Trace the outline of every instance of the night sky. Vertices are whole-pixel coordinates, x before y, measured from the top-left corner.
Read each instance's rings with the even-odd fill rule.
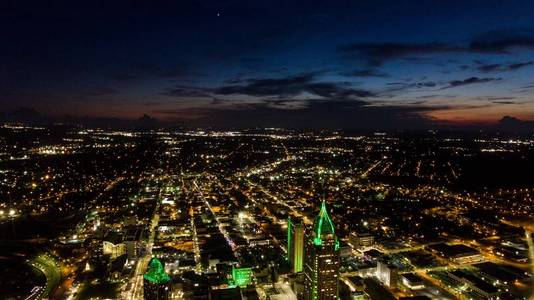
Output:
[[[26,107],[56,119],[66,115],[78,117],[136,119],[146,113],[162,121],[179,124],[209,126],[269,126],[363,128],[423,128],[435,125],[466,125],[495,123],[505,115],[525,120],[534,120],[534,1],[378,1],[374,0],[320,1],[115,1],[4,1],[0,6],[0,31],[2,39],[0,50],[0,111],[7,112]]]

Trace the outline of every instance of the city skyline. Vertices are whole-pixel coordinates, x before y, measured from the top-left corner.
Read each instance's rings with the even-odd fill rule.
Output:
[[[530,13],[534,7],[531,1],[372,1],[292,2],[230,1],[167,1],[160,5],[123,2],[61,3],[35,4],[8,2],[2,10],[2,33],[9,42],[1,48],[0,93],[1,112],[7,117],[23,108],[29,108],[53,120],[92,118],[136,119],[146,113],[166,124],[224,127],[256,127],[340,128],[351,129],[386,128],[424,129],[496,124],[507,115],[523,121],[533,121],[534,23]]]
[[[314,131],[279,129],[232,130],[134,129],[95,128],[79,124],[36,125],[20,123],[3,123],[0,127],[0,267],[0,298],[5,299],[161,299],[348,299],[377,300],[404,298],[465,300],[528,299],[533,296],[533,188],[530,174],[533,166],[534,139],[527,135],[422,131],[349,133],[332,130]]]

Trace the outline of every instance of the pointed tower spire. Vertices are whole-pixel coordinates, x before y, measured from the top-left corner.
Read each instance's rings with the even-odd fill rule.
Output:
[[[334,225],[328,213],[326,206],[326,203],[323,199],[320,211],[315,220],[314,225],[314,229],[315,237],[314,242],[319,245],[322,244],[322,240],[325,235],[334,235],[335,231]]]

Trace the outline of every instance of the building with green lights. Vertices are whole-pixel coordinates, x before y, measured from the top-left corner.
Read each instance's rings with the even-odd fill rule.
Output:
[[[325,202],[323,200],[320,211],[314,222],[312,230],[306,234],[306,249],[304,267],[305,294],[304,297],[307,300],[321,300],[338,299],[339,259],[339,242],[335,234],[334,225],[327,211]]]
[[[164,267],[161,261],[157,258],[152,258],[149,263],[147,273],[143,276],[144,280],[143,281],[144,299],[149,300],[166,300],[171,298],[172,287],[172,283],[169,275],[165,273]]]
[[[249,285],[252,281],[252,276],[253,272],[251,268],[240,268],[232,267],[232,281],[233,285],[241,287],[245,287]]]
[[[288,235],[287,242],[288,240],[287,250],[288,258],[290,265],[292,273],[297,273],[302,272],[303,268],[304,252],[304,225],[301,219],[297,219],[293,220],[290,218],[288,218]]]

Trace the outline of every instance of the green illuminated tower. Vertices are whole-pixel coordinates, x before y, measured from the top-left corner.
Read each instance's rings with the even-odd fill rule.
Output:
[[[164,266],[158,258],[152,258],[149,263],[147,273],[143,276],[144,280],[144,284],[143,288],[144,292],[144,299],[151,300],[165,300],[170,299],[172,287],[171,281],[169,275],[165,273]]]
[[[288,253],[288,259],[290,263],[291,271],[293,273],[297,273],[302,272],[303,268],[304,248],[304,227],[303,223],[301,219],[297,219],[294,221],[288,218],[288,247],[287,245]]]
[[[335,234],[334,224],[328,214],[324,200],[321,205],[321,209],[314,222],[313,226],[313,230],[306,235],[306,250],[304,270],[305,278],[305,300],[317,300],[338,299],[339,257],[339,242]]]

